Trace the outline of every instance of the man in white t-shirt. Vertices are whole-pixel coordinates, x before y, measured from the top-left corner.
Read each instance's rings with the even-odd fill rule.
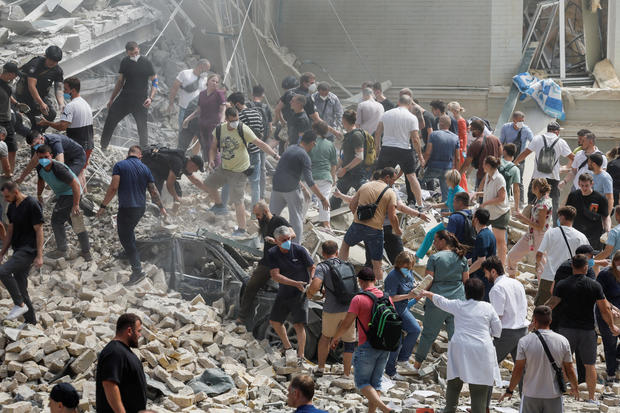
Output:
[[[557,122],[550,122],[547,127],[547,133],[542,134],[534,137],[527,147],[517,158],[513,163],[517,165],[524,161],[527,156],[533,152],[536,157],[532,179],[537,178],[546,178],[551,187],[550,196],[552,198],[553,212],[553,221],[555,226],[559,204],[560,192],[559,188],[560,176],[560,166],[559,161],[560,157],[565,157],[573,161],[575,157],[566,141],[559,137],[561,128]],[[547,174],[538,170],[538,161],[546,143],[547,148],[554,148],[555,156],[552,172]],[[530,181],[528,192],[528,203],[532,204],[537,200],[531,189],[532,181]]]
[[[603,162],[602,169],[607,169],[607,160],[603,153],[596,147],[595,142],[596,137],[595,137],[594,133],[589,132],[583,136],[582,141],[581,150],[576,153],[571,165],[571,171],[560,183],[560,188],[572,180],[573,182],[573,191],[579,188],[578,180],[580,175],[584,173],[588,173],[593,174],[588,165],[588,161],[589,155],[596,153],[603,155]]]
[[[168,109],[171,113],[174,107],[174,101],[178,94],[179,115],[178,118],[179,132],[182,128],[182,124],[186,114],[186,110],[190,102],[198,96],[200,92],[206,88],[207,77],[202,75],[209,71],[210,67],[210,62],[206,59],[200,59],[194,69],[187,69],[179,72],[170,90],[169,97],[169,105]]]
[[[577,399],[579,394],[577,379],[572,362],[572,355],[569,342],[565,337],[550,330],[551,318],[551,309],[547,306],[538,306],[534,309],[532,323],[535,331],[520,339],[518,344],[517,355],[510,382],[503,395],[498,402],[511,397],[519,382],[523,379],[523,388],[521,404],[521,411],[529,413],[562,412],[563,408],[562,392],[560,391],[555,372],[543,346],[541,339],[545,342],[554,361],[558,367],[564,370],[570,383],[570,392]]]
[[[419,135],[419,125],[417,117],[410,112],[413,102],[409,95],[400,95],[398,103],[398,107],[385,112],[377,126],[375,144],[375,151],[379,154],[376,169],[382,169],[386,167],[395,167],[399,165],[401,170],[405,175],[415,195],[417,205],[422,206],[423,204],[421,188],[416,174],[420,167],[424,168],[425,162],[421,147]]]
[[[572,226],[577,212],[575,208],[571,206],[566,206],[559,209],[558,214],[558,219],[560,226],[546,231],[542,241],[536,254],[536,269],[539,280],[538,290],[534,304],[537,305],[543,305],[551,296],[551,290],[557,269],[563,262],[572,257],[579,246],[589,244],[587,237]],[[543,260],[546,255],[546,264]]]
[[[374,99],[374,94],[370,88],[366,88],[362,90],[362,97],[363,101],[358,104],[357,109],[356,126],[366,131],[371,134],[374,134],[378,124],[384,112],[384,108],[382,104],[378,102]]]
[[[87,192],[86,182],[84,172],[87,166],[94,147],[94,138],[92,109],[88,102],[80,96],[81,83],[77,77],[71,77],[63,80],[64,94],[64,101],[68,102],[61,113],[60,120],[56,122],[50,122],[44,119],[39,122],[39,126],[50,126],[59,131],[66,131],[66,135],[80,145],[84,149],[86,156],[86,161],[83,168],[78,175],[78,179],[83,190],[83,194]]]

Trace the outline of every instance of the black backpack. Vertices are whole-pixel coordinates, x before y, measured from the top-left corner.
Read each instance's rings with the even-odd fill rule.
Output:
[[[365,333],[368,341],[374,349],[381,350],[394,351],[398,349],[402,335],[402,320],[386,294],[379,298],[367,290],[359,293],[360,295],[364,295],[372,299],[373,303],[370,322],[367,330],[360,321],[359,325]]]
[[[169,148],[165,146],[161,146],[156,144],[152,144],[143,152],[143,156],[142,160],[145,164],[150,161],[157,161],[162,156],[175,156],[179,158],[185,163],[185,150],[181,149],[177,149]]]
[[[465,223],[463,235],[463,240],[461,243],[465,245],[472,246],[473,248],[476,238],[476,232],[473,226],[472,219],[472,214],[468,214],[463,211],[457,211],[453,214],[458,214],[464,217]]]
[[[555,166],[559,160],[559,156],[556,160],[556,153],[554,147],[560,140],[559,136],[551,145],[548,145],[545,135],[543,133],[542,137],[544,146],[540,151],[536,159],[536,167],[538,171],[542,173],[551,174]]]
[[[337,262],[327,260],[321,263],[324,264],[329,268],[330,272],[331,281],[333,288],[329,288],[324,279],[323,286],[335,296],[339,304],[348,305],[356,294],[360,291],[357,281],[356,273],[352,264],[348,262],[340,260]]]

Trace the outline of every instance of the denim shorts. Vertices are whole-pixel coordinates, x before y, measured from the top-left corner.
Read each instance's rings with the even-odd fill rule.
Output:
[[[353,223],[349,228],[344,236],[344,240],[349,246],[353,246],[363,241],[370,255],[371,260],[381,261],[383,257],[383,242],[384,244],[383,229],[379,230],[359,223]]]
[[[357,347],[353,356],[354,379],[356,388],[360,390],[370,385],[376,390],[380,392],[382,378],[388,359],[390,352],[383,350],[378,350],[373,348],[368,341],[362,345]]]

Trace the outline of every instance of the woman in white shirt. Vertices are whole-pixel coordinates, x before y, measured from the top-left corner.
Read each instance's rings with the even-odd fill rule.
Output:
[[[483,201],[479,208],[486,208],[490,214],[490,224],[497,243],[497,254],[504,265],[506,262],[507,250],[506,233],[506,229],[510,219],[510,210],[509,199],[507,195],[505,179],[499,171],[500,161],[497,157],[491,156],[487,156],[484,161],[483,168],[485,172],[485,176],[478,190],[482,189],[482,192],[478,192],[475,196],[483,195]]]
[[[429,291],[423,291],[420,296],[428,298],[438,307],[454,316],[455,330],[449,345],[448,350],[446,406],[442,412],[447,413],[455,413],[457,408],[460,392],[464,383],[468,383],[471,397],[471,413],[485,413],[489,387],[494,385],[501,386],[501,378],[495,348],[493,344],[493,337],[500,337],[502,328],[501,321],[491,304],[483,301],[485,287],[481,280],[474,278],[470,278],[464,283],[466,300],[450,300]]]

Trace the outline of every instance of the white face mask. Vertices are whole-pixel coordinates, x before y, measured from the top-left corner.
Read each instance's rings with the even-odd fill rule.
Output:
[[[134,56],[130,56],[130,59],[134,61],[135,62],[137,62],[140,57],[140,55],[138,54]]]
[[[238,127],[239,123],[238,119],[237,121],[235,121],[229,122],[229,126],[234,129],[236,129]]]
[[[524,122],[520,121],[522,122],[517,122],[516,125],[517,128],[520,129],[524,126]]]
[[[616,265],[616,270],[620,271],[620,265]]]
[[[308,90],[309,90],[310,93],[314,93],[317,89],[317,87],[316,83],[314,83],[310,85]]]
[[[324,101],[326,101],[328,99],[328,95],[324,96],[319,95],[320,99]]]

